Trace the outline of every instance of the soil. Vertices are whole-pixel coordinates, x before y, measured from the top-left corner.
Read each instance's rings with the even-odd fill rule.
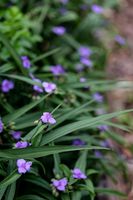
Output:
[[[107,75],[109,79],[128,81],[133,81],[133,0],[123,0],[121,4],[122,5],[119,11],[114,11],[111,17],[111,20],[115,27],[117,27],[121,36],[125,38],[127,42],[127,44],[125,47],[121,48],[116,47],[116,43],[113,47],[111,53],[109,57],[107,71]],[[110,179],[108,182],[109,187],[120,190],[120,191],[125,192],[127,193],[128,197],[126,200],[133,200],[133,157],[130,151],[126,148],[122,147],[115,143],[113,143],[115,149],[119,149],[120,150],[122,155],[126,158],[126,163],[128,170],[129,181],[127,182],[126,183],[121,173],[118,172],[117,176],[118,178],[118,183],[116,184],[112,183]],[[133,108],[133,102],[129,102],[129,99],[133,92],[133,89],[126,90],[122,89],[117,89],[119,90],[111,91],[108,95],[107,94],[111,112],[112,111],[121,110],[129,108]],[[130,134],[116,129],[115,131],[119,134],[122,135],[129,144],[133,144],[133,135]],[[114,197],[110,197],[109,200],[120,200],[123,198]],[[131,116],[132,118],[132,113]]]

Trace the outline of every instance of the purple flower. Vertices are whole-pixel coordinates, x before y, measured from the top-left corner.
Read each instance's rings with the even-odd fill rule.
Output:
[[[66,30],[65,27],[61,26],[57,26],[52,28],[52,32],[55,33],[55,34],[60,36],[65,34]]]
[[[80,62],[84,65],[90,68],[93,66],[93,62],[89,59],[87,58],[81,57]]]
[[[81,64],[77,64],[75,67],[76,71],[78,72],[82,72],[84,70],[84,66]]]
[[[52,180],[52,184],[57,190],[61,191],[65,191],[66,187],[68,183],[67,179],[65,178],[61,178],[63,179],[55,180],[57,179]]]
[[[125,40],[122,36],[118,35],[115,36],[115,41],[119,43],[121,45],[125,45],[126,41]]]
[[[67,9],[63,7],[59,9],[59,12],[63,15],[65,15],[67,13]]]
[[[22,63],[24,68],[25,68],[29,69],[31,66],[31,64],[29,58],[26,56],[21,56]]]
[[[109,140],[106,139],[106,140],[100,142],[100,144],[102,147],[109,148],[110,147],[110,143]]]
[[[41,120],[43,123],[54,124],[56,123],[56,121],[53,117],[51,113],[47,112],[44,112],[42,116],[41,115]]]
[[[34,84],[33,88],[36,92],[41,93],[43,92],[43,88],[41,86],[35,85]],[[33,80],[41,84],[42,84],[41,80],[39,79],[34,78]]]
[[[106,125],[99,125],[98,128],[101,132],[104,132],[108,130],[108,126]]]
[[[96,13],[96,14],[100,14],[104,12],[104,11],[103,7],[100,6],[96,4],[93,4],[91,7],[92,11]]]
[[[88,177],[78,168],[74,168],[76,169],[72,170],[72,177],[76,179],[86,179]]]
[[[67,4],[69,0],[61,0],[59,1],[63,4]]]
[[[80,9],[85,11],[86,10],[88,9],[88,5],[84,4],[83,3],[80,7]]]
[[[94,93],[96,94],[93,94],[93,99],[97,102],[102,103],[104,99],[102,95],[98,93]]]
[[[53,74],[57,76],[61,75],[65,73],[65,71],[63,67],[64,66],[59,65],[55,65],[57,66],[51,66],[50,69]]]
[[[102,153],[98,150],[95,150],[94,155],[95,153],[95,157],[100,158],[102,157]]]
[[[77,146],[81,146],[85,145],[85,141],[84,141],[80,139],[75,139],[72,141],[72,145]]]
[[[18,141],[15,145],[16,148],[25,148],[29,146],[30,144],[26,141]]]
[[[79,53],[81,57],[85,57],[85,58],[89,57],[92,53],[92,52],[89,48],[85,46],[81,46],[78,50]]]
[[[29,171],[30,171],[30,170],[32,163],[31,161],[27,161],[23,159],[18,159],[17,162],[18,171],[20,174],[24,173],[24,174]]]
[[[19,140],[21,138],[22,132],[20,131],[15,131],[13,130],[10,132],[14,139]]]
[[[3,130],[3,123],[0,117],[0,134]]]
[[[44,82],[42,84],[44,88],[45,92],[50,93],[54,92],[56,88],[56,84],[52,83]]]
[[[86,82],[86,78],[84,77],[80,77],[80,82],[82,83]]]
[[[14,88],[14,84],[13,81],[10,81],[6,79],[4,81],[3,79],[1,86],[1,90],[6,93],[10,91],[10,90]]]
[[[104,109],[102,108],[98,108],[96,111],[97,116],[98,115],[101,115],[106,113]]]

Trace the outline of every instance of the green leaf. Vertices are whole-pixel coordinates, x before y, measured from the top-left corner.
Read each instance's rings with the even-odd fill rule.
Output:
[[[87,159],[88,151],[83,151],[85,152],[82,152],[75,165],[75,168],[78,168],[85,173],[86,163],[87,165]]]
[[[41,177],[30,174],[26,174],[28,175],[24,178],[25,181],[30,182],[38,186],[43,188],[44,189],[49,190],[47,191],[51,191],[51,188],[49,183],[43,179]]]
[[[13,47],[11,45],[9,41],[4,35],[5,34],[0,33],[0,40],[5,46],[15,61],[19,68],[22,73],[22,74],[26,75],[27,74],[22,65],[20,58],[17,54]]]
[[[7,192],[6,190],[5,200],[14,200],[15,193],[16,187],[16,182],[15,182],[9,186],[8,187]]]
[[[17,198],[16,200],[45,200],[45,199],[37,195],[24,195],[22,196]]]
[[[61,200],[70,200],[69,194],[62,194],[61,196]]]
[[[133,109],[129,109],[129,110],[115,112],[113,113],[107,114],[93,118],[89,119],[88,118],[84,120],[72,123],[56,129],[52,131],[48,134],[43,137],[41,145],[44,145],[50,142],[54,141],[59,138],[75,131],[83,129],[88,128],[97,124],[100,122],[104,124],[104,121],[118,116],[119,115],[124,114],[124,113],[133,111]]]
[[[0,188],[6,187],[13,183],[22,176],[20,175],[22,174],[18,174],[15,169],[13,172],[2,181],[0,183]]]
[[[81,200],[82,195],[81,191],[76,191],[74,192],[73,192],[72,196],[72,200]]]
[[[57,52],[61,51],[61,48],[57,48],[52,50],[51,50],[37,57],[33,60],[32,59],[32,63],[38,62],[39,61],[47,57],[57,53]]]
[[[6,74],[1,74],[1,76],[5,76],[10,78],[18,80],[22,82],[22,81],[27,83],[31,85],[36,85],[41,86],[41,84],[40,83],[33,80],[27,77],[21,75],[20,77],[20,75]]]
[[[122,198],[123,197],[124,198],[128,196],[124,193],[123,192],[108,188],[95,188],[95,192],[102,194],[105,194],[113,196],[118,196]]]
[[[7,188],[7,185],[6,187],[0,188],[0,200],[2,200],[3,197]]]
[[[19,109],[15,112],[12,114],[6,115],[8,116],[3,117],[3,122],[5,123],[7,123],[11,122],[20,117],[30,110],[36,106],[49,96],[51,94],[48,94],[42,97],[38,100],[34,101],[27,105],[26,105],[23,107]]]
[[[15,149],[1,150],[0,153],[0,158],[8,159],[12,159],[25,158],[23,159],[37,158],[45,156],[52,155],[58,153],[68,152],[72,151],[85,150],[89,150],[98,149],[109,150],[106,148],[104,148],[96,146],[87,146],[79,147],[67,146],[63,146],[59,145],[61,146],[51,146],[45,147],[47,146],[41,147],[29,147],[25,149]]]
[[[66,177],[70,177],[71,175],[71,171],[66,165],[62,164],[61,163],[60,167]]]

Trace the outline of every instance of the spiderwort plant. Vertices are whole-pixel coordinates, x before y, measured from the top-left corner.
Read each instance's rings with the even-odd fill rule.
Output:
[[[1,6],[2,18],[0,21],[1,32],[0,33],[0,45],[1,49],[0,60],[0,164],[1,179],[0,186],[0,197],[8,199],[62,199],[60,200],[69,199],[77,200],[86,199],[98,199],[95,189],[98,191],[100,185],[101,191],[107,192],[111,194],[120,194],[101,187],[101,177],[105,177],[109,178],[108,172],[111,172],[111,179],[116,174],[117,166],[123,171],[123,167],[114,155],[108,151],[108,162],[104,162],[106,158],[106,148],[112,147],[108,135],[113,134],[107,126],[107,121],[121,113],[107,114],[103,109],[108,108],[106,99],[104,99],[105,89],[110,88],[110,81],[106,81],[103,76],[105,69],[108,51],[102,41],[99,42],[101,32],[106,32],[112,29],[111,22],[104,18],[104,12],[106,5],[105,1],[95,1],[98,5],[88,1],[78,0],[73,1],[65,0],[55,0],[51,1],[47,0],[31,1],[22,1],[12,0],[13,4],[10,6],[1,1]],[[124,45],[124,40],[116,35],[114,35],[113,40],[121,45]],[[112,126],[117,126],[112,122]],[[112,138],[117,138],[117,134]]]

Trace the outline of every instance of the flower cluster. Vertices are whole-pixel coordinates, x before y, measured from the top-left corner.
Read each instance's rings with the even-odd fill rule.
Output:
[[[63,178],[61,179],[53,179],[52,182],[52,187],[53,185],[55,189],[56,187],[56,190],[61,191],[65,191],[68,184],[68,182],[67,178]],[[75,179],[82,180],[80,179],[85,179],[88,177],[78,168],[74,168],[76,169],[72,170],[72,177]]]
[[[92,53],[92,51],[89,47],[85,46],[80,46],[80,49],[79,47],[78,52],[80,56],[80,63],[84,66],[90,68],[92,68],[93,64],[93,63],[90,58],[90,57]]]

